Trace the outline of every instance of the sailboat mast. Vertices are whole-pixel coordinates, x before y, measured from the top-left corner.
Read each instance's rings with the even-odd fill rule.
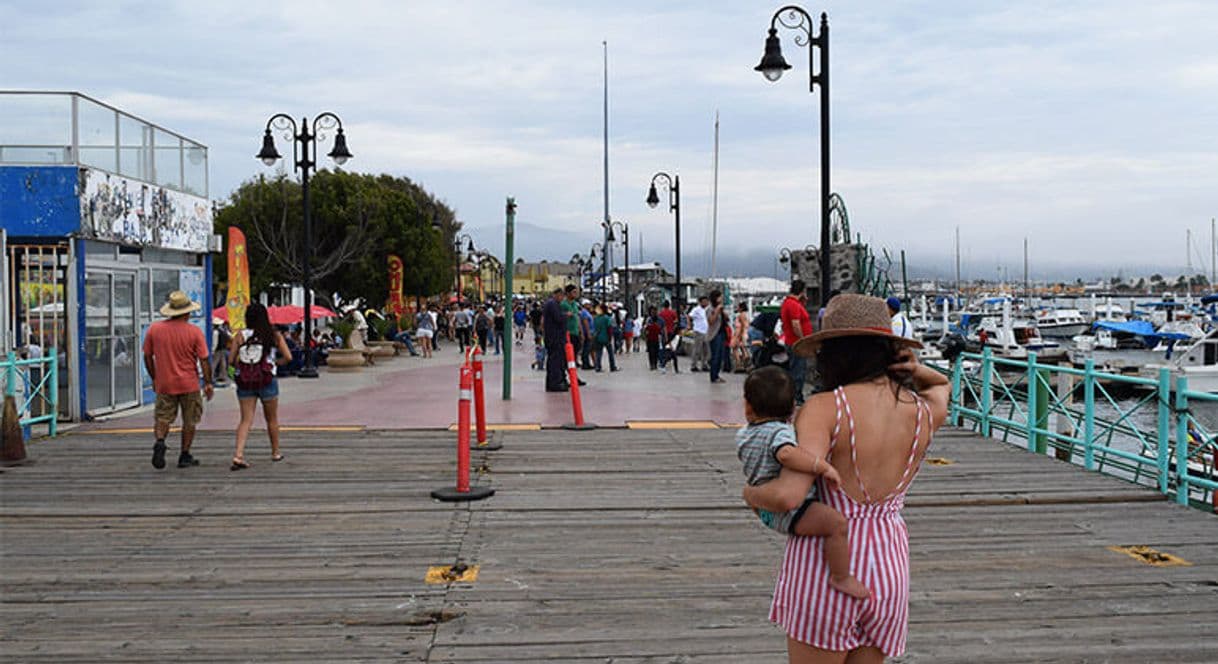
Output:
[[[955,289],[958,297],[960,295],[961,281],[960,258],[960,230],[958,225],[955,230]]]
[[[1191,298],[1192,265],[1191,264],[1191,229],[1186,229],[1186,292]]]
[[[603,240],[604,256],[602,273],[607,272],[607,257],[610,250],[608,238],[610,230],[609,189],[609,153],[608,130],[608,84],[607,61],[607,41],[603,41],[603,66],[604,70],[603,93],[603,168],[604,190],[604,236]],[[602,296],[608,300],[608,274],[602,274]]]
[[[1210,284],[1212,288],[1218,280],[1218,237],[1216,237],[1215,218],[1211,218],[1211,275]]]
[[[719,112],[716,110],[714,129],[713,179],[712,212],[712,237],[711,260],[711,280],[715,279],[717,275],[717,207],[718,191],[719,157]]]
[[[1028,241],[1029,238],[1025,237],[1023,243],[1024,272],[1023,276],[1024,286],[1024,296],[1027,306],[1031,307],[1030,296],[1031,298],[1029,283]]]

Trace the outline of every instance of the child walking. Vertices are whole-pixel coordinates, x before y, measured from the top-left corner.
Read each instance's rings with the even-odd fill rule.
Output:
[[[840,479],[836,470],[826,460],[814,456],[798,446],[794,429],[789,420],[794,410],[794,387],[786,371],[773,365],[752,371],[744,383],[746,425],[738,433],[736,439],[738,456],[749,486],[758,486],[773,482],[772,489],[786,478],[797,479],[799,473],[822,476],[828,482],[837,484]],[[784,513],[755,510],[764,525],[780,533],[822,537],[825,557],[830,573],[829,586],[852,597],[866,599],[871,593],[859,580],[850,574],[850,559],[847,521],[838,511],[818,501],[817,485],[813,483],[812,488],[801,504]]]

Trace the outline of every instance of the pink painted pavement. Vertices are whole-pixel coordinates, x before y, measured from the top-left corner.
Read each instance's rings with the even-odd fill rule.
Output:
[[[355,373],[330,372],[322,366],[320,379],[281,378],[280,419],[282,425],[308,427],[357,426],[375,429],[446,428],[456,422],[460,353],[449,343],[430,360],[403,355]],[[600,426],[625,426],[627,422],[652,420],[711,421],[727,426],[743,420],[741,397],[743,374],[723,374],[728,384],[711,385],[707,373],[688,373],[688,358],[682,358],[683,372],[677,375],[649,371],[645,354],[628,354],[619,358],[621,372],[580,372],[588,384],[582,391],[585,420]],[[573,421],[570,394],[544,392],[544,372],[530,369],[532,345],[516,347],[513,358],[512,400],[502,401],[502,359],[491,354],[484,363],[487,422],[494,424],[539,424],[548,428]],[[232,430],[240,417],[233,388],[217,389],[215,398],[207,404],[201,430]],[[147,407],[89,424],[86,429],[110,429],[152,426],[152,414]]]

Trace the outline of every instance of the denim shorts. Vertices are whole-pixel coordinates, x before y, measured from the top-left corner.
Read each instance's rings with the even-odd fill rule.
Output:
[[[249,390],[238,388],[237,393],[238,399],[248,399],[257,398],[261,401],[266,401],[276,399],[279,395],[279,388],[277,378],[273,378],[269,385],[260,389]]]

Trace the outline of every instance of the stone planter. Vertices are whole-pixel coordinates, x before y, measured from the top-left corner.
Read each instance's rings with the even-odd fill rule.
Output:
[[[327,366],[333,371],[360,371],[365,363],[363,351],[351,349],[330,349],[327,361]]]
[[[368,348],[372,351],[375,358],[390,358],[396,356],[398,352],[393,341],[373,341],[367,343]]]

